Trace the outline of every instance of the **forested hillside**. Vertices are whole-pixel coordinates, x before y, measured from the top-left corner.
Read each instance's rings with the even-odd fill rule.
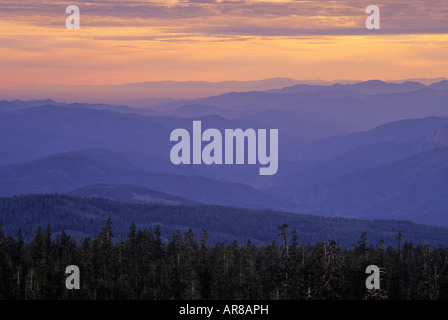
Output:
[[[63,231],[82,242],[86,237],[92,237],[99,232],[109,217],[114,221],[114,234],[125,237],[132,222],[135,222],[138,229],[153,228],[159,224],[164,235],[173,234],[178,230],[185,233],[189,228],[197,235],[205,230],[209,231],[209,242],[214,243],[220,241],[228,243],[235,241],[242,244],[249,240],[256,244],[269,243],[278,237],[276,227],[285,224],[297,230],[300,242],[313,245],[318,241],[325,241],[330,237],[338,240],[341,246],[354,247],[363,231],[368,233],[370,243],[375,244],[383,240],[386,245],[394,245],[396,236],[401,230],[406,240],[418,244],[440,245],[448,246],[448,228],[414,224],[406,221],[382,220],[373,221],[332,217],[295,214],[276,211],[205,205],[140,204],[121,202],[100,198],[85,198],[55,194],[46,195],[27,195],[8,198],[0,198],[0,221],[3,222],[4,232],[13,237],[21,227],[24,240],[28,241],[39,226],[45,227],[51,224],[54,235]]]

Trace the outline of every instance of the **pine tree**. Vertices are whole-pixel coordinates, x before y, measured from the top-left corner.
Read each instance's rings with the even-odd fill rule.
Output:
[[[290,287],[290,277],[289,272],[290,274],[289,257],[289,249],[287,241],[287,231],[288,227],[287,224],[284,224],[278,228],[279,234],[281,238],[282,244],[282,253],[280,269],[281,277],[280,282],[281,280],[280,289],[280,299],[284,299],[287,298]]]
[[[424,298],[428,300],[432,300],[437,299],[437,289],[435,286],[437,279],[437,275],[432,274],[432,264],[430,252],[428,243],[425,244],[423,257],[424,259],[423,273],[424,283]]]
[[[209,237],[207,231],[203,231],[200,242],[199,257],[199,263],[197,268],[199,292],[202,299],[209,300],[211,297],[211,270],[209,254],[209,247],[207,242]]]
[[[13,268],[11,258],[11,253],[9,247],[10,247],[9,242],[2,229],[2,225],[0,222],[0,299],[12,299],[13,278],[12,276],[13,272]]]
[[[307,289],[306,284],[305,255],[305,247],[302,243],[299,248],[298,241],[298,235],[295,227],[291,233],[292,235],[291,242],[289,247],[290,261],[289,267],[290,273],[290,286],[287,298],[295,300],[304,299],[306,298],[306,293]]]
[[[340,278],[342,263],[338,248],[336,246],[336,242],[330,238],[329,238],[327,243],[324,243],[323,247],[322,266],[323,270],[322,281],[322,294],[324,299],[340,299]]]
[[[396,237],[397,245],[397,249],[396,253],[392,257],[393,260],[390,267],[391,271],[391,275],[390,280],[391,280],[390,295],[391,299],[396,300],[396,299],[401,300],[404,296],[403,292],[404,282],[402,281],[403,275],[403,265],[402,246],[402,242],[403,236],[400,230]]]
[[[438,295],[438,299],[441,300],[448,300],[448,257],[446,254],[443,261],[443,263],[438,274],[438,288],[439,286]]]

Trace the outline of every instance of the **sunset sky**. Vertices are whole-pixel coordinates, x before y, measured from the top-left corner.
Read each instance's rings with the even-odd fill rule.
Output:
[[[0,0],[0,86],[7,87],[28,84],[55,84],[88,85],[115,84],[169,80],[181,81],[200,80],[204,81],[253,80],[277,77],[330,80],[343,79],[365,80],[372,79],[393,80],[413,78],[433,78],[447,76],[448,66],[448,0],[364,1],[284,1],[232,0],[218,1],[210,0],[102,1],[23,1]],[[69,30],[65,28],[65,8],[72,3],[80,7],[81,14],[81,30]],[[381,8],[381,30],[365,30],[366,16],[365,9],[372,3]]]

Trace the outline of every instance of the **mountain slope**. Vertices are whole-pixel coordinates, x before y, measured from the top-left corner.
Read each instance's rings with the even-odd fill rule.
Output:
[[[277,93],[299,93],[314,92],[317,94],[324,95],[329,92],[339,92],[344,95],[349,96],[349,95],[356,96],[378,94],[382,94],[402,92],[409,92],[425,88],[425,85],[418,82],[408,81],[400,83],[389,83],[379,80],[371,80],[352,84],[340,84],[338,83],[330,85],[316,85],[300,84],[280,89],[269,90],[268,92]],[[359,95],[353,95],[354,93]]]
[[[123,202],[140,203],[149,203],[172,204],[193,204],[198,203],[184,198],[178,197],[162,192],[155,191],[134,185],[124,184],[114,185],[97,184],[93,185],[88,185],[66,193],[72,195],[82,197],[97,197],[119,201]]]
[[[243,184],[235,183],[228,183],[199,176],[185,176],[162,173],[153,173],[141,170],[124,169],[117,166],[113,167],[114,162],[108,163],[101,162],[80,152],[68,152],[54,155],[36,160],[13,165],[4,166],[0,167],[0,196],[8,196],[33,193],[64,193],[87,185],[98,184],[132,184],[153,190],[167,193],[176,196],[203,203],[258,208],[265,208],[288,209],[292,205],[285,201],[281,201],[275,197],[261,192],[254,188]]]
[[[309,121],[302,117],[292,112],[272,109],[246,116],[244,119],[254,121],[263,125],[268,128],[279,128],[282,135],[286,134],[289,136],[296,137],[296,139],[310,142],[328,137],[346,134],[349,132],[340,126]]]
[[[284,169],[271,179],[270,187],[262,190],[269,190],[281,195],[289,195],[304,187],[313,185],[339,176],[346,173],[399,161],[416,154],[445,146],[448,146],[448,125],[444,118],[434,118],[413,119],[387,124],[366,132],[355,133],[344,137],[335,137],[317,142],[318,150],[324,155],[327,151],[329,155],[346,149],[350,150],[327,159],[312,161],[302,161],[283,164]],[[371,143],[367,142],[385,140],[400,141],[412,139],[401,143],[387,141]],[[414,138],[434,126],[435,130],[430,131],[418,138]],[[360,146],[349,149],[359,144]]]
[[[183,128],[192,132],[192,120],[202,120],[202,129],[215,128],[220,130],[241,128],[266,129],[273,127],[247,119],[226,119],[220,116],[212,115],[191,119],[162,116],[148,116],[104,110],[47,105],[18,110],[14,112],[0,113],[0,165],[35,159],[57,153],[92,148],[101,148],[125,153],[138,152],[170,163],[169,155],[171,148],[175,143],[170,141],[170,134],[174,129]],[[279,135],[279,143],[300,148],[303,144],[301,137],[293,133],[290,134],[286,131]],[[281,148],[279,151],[283,159],[296,157],[291,148]]]
[[[300,189],[320,183],[326,180],[333,179],[341,175],[359,170],[386,164],[401,160],[422,151],[426,148],[431,149],[432,144],[420,146],[418,141],[400,144],[389,142],[382,142],[371,144],[363,145],[329,159],[317,161],[302,161],[294,164],[290,164],[286,172],[281,172],[272,178],[271,186],[267,189],[280,195],[289,195],[297,193]]]
[[[312,112],[329,117],[337,121],[352,124],[367,129],[389,122],[412,118],[419,118],[431,116],[446,116],[448,111],[446,103],[448,99],[448,90],[439,90],[428,87],[424,87],[416,91],[413,85],[406,85],[410,91],[400,92],[389,90],[385,93],[372,91],[370,95],[336,94],[327,96],[314,92],[284,93],[260,92],[233,92],[211,97],[192,100],[189,104],[204,105],[212,105],[219,108],[238,110],[265,110],[272,109],[296,112]]]
[[[367,232],[368,241],[375,245],[382,239],[386,245],[396,245],[395,236],[401,231],[407,241],[411,241],[415,244],[448,245],[448,234],[446,228],[419,225],[404,221],[375,221],[322,217],[287,213],[276,211],[247,209],[204,205],[187,206],[183,205],[139,204],[125,203],[104,199],[82,198],[64,195],[28,195],[11,198],[0,198],[0,220],[3,224],[3,229],[6,234],[14,236],[21,227],[24,238],[28,240],[39,225],[45,228],[50,224],[54,233],[65,231],[77,239],[82,240],[87,236],[98,234],[108,218],[112,219],[113,232],[116,237],[127,237],[132,220],[138,229],[161,227],[163,235],[172,234],[178,230],[184,232],[191,228],[196,236],[207,230],[210,242],[224,241],[245,243],[249,240],[254,243],[269,243],[274,240],[278,240],[278,227],[286,223],[290,230],[296,229],[299,242],[315,244],[317,240],[326,241],[330,237],[339,241],[342,246],[355,246],[363,231]]]
[[[441,117],[428,117],[422,118],[406,119],[394,122],[387,123],[366,131],[358,132],[343,136],[337,136],[319,140],[309,144],[308,149],[303,153],[302,158],[306,160],[316,160],[327,159],[346,152],[358,147],[365,145],[385,142],[398,143],[403,143],[422,138],[440,127],[448,119]]]
[[[368,218],[407,219],[414,222],[448,226],[448,147],[444,147],[418,154],[394,163],[353,172],[305,189],[294,196],[299,207],[310,213]]]
[[[154,120],[160,118],[133,114],[128,114],[104,110],[98,110],[63,107],[48,105],[19,110],[13,113],[0,114],[0,145],[2,152],[0,156],[0,164],[5,164],[34,159],[56,153],[89,148],[103,148],[123,152],[139,151],[154,156],[169,155],[170,146],[169,141],[169,135],[171,131],[169,125],[173,125],[170,121],[166,121],[167,125],[162,125]]]

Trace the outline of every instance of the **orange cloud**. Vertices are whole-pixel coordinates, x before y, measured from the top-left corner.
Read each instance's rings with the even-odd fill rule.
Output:
[[[45,2],[23,1],[19,3],[2,0],[0,4],[0,47],[2,58],[0,62],[0,86],[5,87],[29,83],[40,84],[115,84],[156,80],[206,80],[210,81],[233,80],[251,80],[275,77],[330,80],[346,78],[361,80],[377,78],[388,80],[422,77],[446,76],[448,48],[448,3],[444,1],[399,1],[383,0],[381,6],[382,30],[370,32],[364,28],[366,1],[154,1],[149,3],[145,1],[78,1],[81,12],[81,30],[65,30],[65,2]]]

